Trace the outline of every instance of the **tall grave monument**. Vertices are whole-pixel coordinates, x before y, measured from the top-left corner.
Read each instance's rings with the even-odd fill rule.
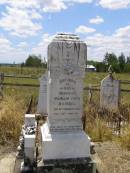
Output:
[[[48,121],[41,127],[43,151],[42,156],[44,161],[49,160],[61,159],[65,159],[90,158],[90,142],[89,138],[83,130],[82,122],[83,106],[83,97],[82,99],[83,91],[83,81],[85,66],[87,58],[87,48],[86,44],[79,39],[76,35],[68,34],[58,34],[50,44],[48,47],[48,72],[47,103]]]

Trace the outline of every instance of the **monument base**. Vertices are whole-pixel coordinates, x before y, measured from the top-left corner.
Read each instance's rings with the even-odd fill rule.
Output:
[[[42,172],[53,173],[51,172],[56,173],[64,173],[62,172],[71,173],[96,173],[96,165],[95,161],[94,161],[90,158],[84,158],[80,159],[64,159],[50,160],[40,163],[39,164],[37,170],[38,173],[44,173]]]
[[[86,135],[84,131],[72,132],[62,133],[58,132],[52,132],[51,134],[47,123],[46,123],[41,127],[42,139],[42,157],[44,161],[49,160],[62,159],[66,159],[89,158],[90,156],[90,140],[88,136]]]

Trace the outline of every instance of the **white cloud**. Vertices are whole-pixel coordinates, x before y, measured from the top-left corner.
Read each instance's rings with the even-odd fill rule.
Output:
[[[91,36],[86,37],[86,42],[89,46],[89,48],[88,53],[89,53],[88,57],[91,59],[96,58],[94,59],[101,60],[102,60],[106,52],[113,52],[117,54],[118,55],[122,52],[124,52],[126,56],[129,55],[130,51],[130,26],[125,26],[127,27],[120,28],[115,31],[112,35],[105,35],[98,33],[95,34]]]
[[[44,12],[56,12],[66,9],[70,4],[71,3],[90,3],[94,1],[92,0],[0,0],[0,4],[5,4],[10,5],[10,6],[24,9],[27,8],[42,9],[43,9]]]
[[[96,17],[89,20],[89,23],[95,24],[99,24],[104,22],[104,19],[102,17],[98,16],[96,16]]]
[[[11,32],[10,33],[10,34],[15,35],[21,37],[33,36],[37,34],[38,31],[42,29],[42,27],[38,22],[34,22],[33,19],[39,18],[41,17],[35,10],[35,15],[30,15],[31,11],[27,11],[27,10],[20,9],[13,7],[14,8],[6,6],[6,13],[2,13],[2,17],[0,21],[0,27],[1,27],[7,31]]]
[[[21,9],[30,8],[39,8],[39,2],[38,4],[37,0],[0,0],[0,4],[6,4],[12,6],[10,7],[23,8]]]
[[[82,25],[80,25],[80,26],[76,28],[75,32],[78,33],[86,34],[87,33],[92,33],[96,31],[94,28],[92,28]]]
[[[18,44],[18,48],[25,49],[29,48],[29,44],[26,42],[21,42]]]
[[[92,0],[62,0],[65,2],[70,2],[75,3],[73,2],[78,3],[90,3],[94,1]]]
[[[9,32],[9,34],[20,37],[28,37],[37,35],[42,28],[41,21],[44,17],[44,13],[49,12],[59,12],[59,11],[67,9],[70,5],[70,3],[89,3],[93,1],[94,0],[0,0],[0,4],[4,4],[5,6],[5,11],[1,13],[0,23],[0,27]]]
[[[55,35],[50,35],[47,33],[43,35],[42,39],[38,44],[38,45],[33,48],[32,49],[31,53],[33,54],[37,54],[37,55],[41,54],[43,58],[44,57],[47,57],[47,49],[50,42],[51,42]]]
[[[0,52],[0,63],[6,63],[4,62],[13,63],[14,61],[19,62],[20,62],[24,61],[25,57],[26,59],[28,55],[28,52],[21,48],[16,48],[12,45],[10,41],[2,36],[0,36],[0,43],[1,47]]]
[[[45,2],[41,3],[43,7],[43,11],[46,12],[56,12],[66,9],[67,7],[62,0],[45,0],[43,1]]]
[[[0,51],[0,64],[1,62],[6,63],[4,62],[13,63],[15,61],[16,63],[20,63],[25,61],[25,60],[28,56],[30,54],[42,55],[42,59],[43,57],[47,57],[47,51],[48,45],[52,40],[54,37],[54,35],[44,34],[40,42],[34,47],[30,50],[29,45],[27,42],[20,42],[17,47],[14,47],[11,43],[10,41],[3,37],[0,37],[0,45],[2,45]]]
[[[10,47],[11,43],[10,41],[2,36],[0,36],[0,41],[1,49],[0,50],[3,50],[1,51],[8,49]]]
[[[99,33],[94,33],[93,35],[89,36],[88,36],[84,39],[86,43],[88,46],[88,59],[102,60],[104,58],[104,54],[107,52],[113,52],[117,54],[118,56],[122,51],[127,56],[130,52],[130,25],[120,28],[118,28],[113,34],[109,35],[107,35]],[[30,50],[28,51],[29,46],[26,42],[22,42],[16,47],[13,46],[10,41],[3,37],[0,37],[0,43],[1,47],[0,52],[0,62],[14,62],[12,61],[20,62],[24,61],[28,56],[28,54],[37,54],[37,55],[41,54],[43,58],[44,57],[47,57],[47,49],[48,45],[52,40],[54,37],[54,35],[44,34],[40,42],[34,47]],[[2,58],[4,57],[5,59]]]
[[[105,8],[112,9],[113,10],[126,8],[130,6],[130,0],[100,0],[99,3],[103,8]]]

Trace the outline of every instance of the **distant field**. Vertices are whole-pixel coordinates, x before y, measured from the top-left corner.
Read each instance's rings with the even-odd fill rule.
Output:
[[[38,78],[43,74],[44,74],[44,73],[46,69],[42,68],[38,68],[24,67],[20,68],[22,67],[8,67],[0,66],[0,73],[2,72],[6,75],[13,75],[32,77],[32,79],[30,78],[17,78],[9,77],[5,77],[4,82],[8,83],[19,84],[37,84],[39,83]],[[33,79],[33,77],[36,78],[38,79],[34,79]]]
[[[43,68],[39,68],[23,67],[21,68],[20,66],[12,67],[0,66],[0,73],[2,72],[6,74],[7,75],[13,75],[28,76],[38,78],[47,70]],[[107,76],[108,73],[103,73],[91,72],[87,72],[84,79],[84,86],[89,86],[89,84],[96,85],[100,85],[101,80],[106,76]],[[12,78],[6,77],[5,80],[5,82],[20,83],[34,84],[38,84],[40,82],[36,79],[32,79],[18,78]],[[115,73],[113,74],[114,78],[120,80],[129,80],[130,82],[130,74],[126,73],[121,74]],[[128,88],[129,90],[129,85],[122,85],[123,88],[126,89]]]
[[[12,66],[0,66],[0,72],[2,72],[6,74],[12,74],[23,75],[38,76],[45,72],[45,69],[43,68],[27,67],[14,66],[10,67]]]

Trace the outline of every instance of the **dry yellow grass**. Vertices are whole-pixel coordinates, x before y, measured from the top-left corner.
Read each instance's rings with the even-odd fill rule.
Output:
[[[105,122],[107,122],[106,118],[102,118],[99,113],[98,108],[94,106],[89,106],[91,107],[85,107],[86,124],[86,126],[85,131],[89,134],[92,139],[92,141],[103,141],[112,140],[113,134],[112,135],[112,131],[111,129],[107,127],[107,123]]]
[[[5,97],[3,101],[0,104],[0,141],[2,144],[6,143],[11,140],[11,141],[16,142],[18,139],[19,134],[20,134],[22,122],[23,122],[23,117],[25,109],[24,108],[24,102],[23,100],[19,100],[19,102],[15,97],[9,96],[7,97]]]
[[[122,135],[117,139],[118,143],[119,141],[121,145],[124,149],[125,148],[130,151],[130,126],[128,123],[124,129],[123,128],[123,132]]]

